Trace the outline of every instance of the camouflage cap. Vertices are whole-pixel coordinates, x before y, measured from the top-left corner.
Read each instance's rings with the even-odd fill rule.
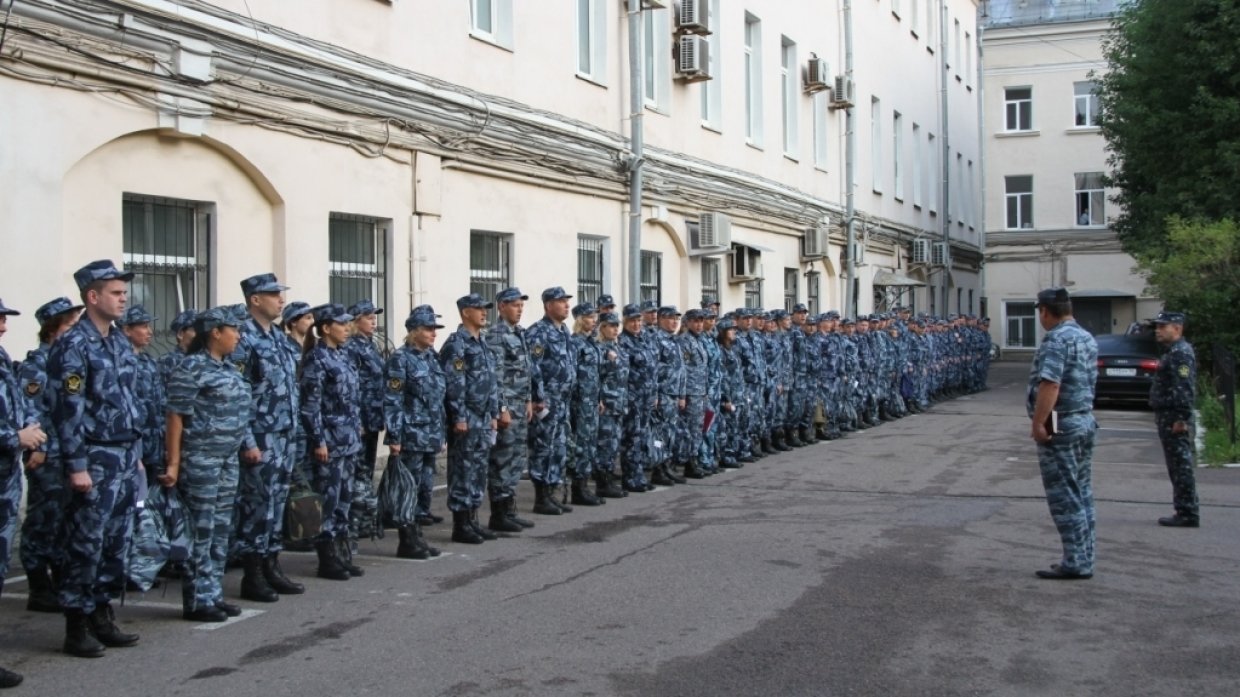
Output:
[[[60,314],[75,311],[80,311],[84,306],[75,304],[66,297],[59,297],[42,305],[36,310],[35,315],[37,322],[41,325]],[[0,301],[0,307],[4,307],[2,301]]]

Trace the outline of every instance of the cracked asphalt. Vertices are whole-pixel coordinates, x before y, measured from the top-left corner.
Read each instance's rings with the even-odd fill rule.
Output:
[[[450,543],[444,524],[427,530],[446,555],[428,563],[396,560],[394,535],[361,545],[365,576],[345,583],[315,580],[313,555],[285,554],[285,569],[308,584],[308,594],[267,605],[241,603],[255,612],[209,630],[180,620],[178,585],[129,598],[118,619],[143,637],[136,649],[111,649],[102,660],[73,659],[58,653],[63,627],[59,617],[25,612],[22,581],[9,582],[0,603],[0,662],[27,675],[14,694],[99,695],[638,695],[1149,695],[1240,693],[1240,535],[1240,470],[1199,470],[1203,527],[1198,530],[1164,530],[1154,520],[1170,512],[1170,491],[1149,412],[1104,409],[1095,461],[1099,561],[1094,580],[1070,583],[1038,581],[1032,572],[1058,559],[1058,540],[1046,510],[1023,406],[1025,363],[998,363],[992,369],[991,390],[837,441],[769,457],[742,470],[556,517],[533,516],[538,527],[518,537],[472,547]],[[231,571],[225,585],[235,600],[240,574]]]

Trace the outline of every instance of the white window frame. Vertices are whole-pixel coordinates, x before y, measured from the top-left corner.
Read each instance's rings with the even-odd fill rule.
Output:
[[[513,0],[470,0],[470,35],[475,38],[514,51],[514,25]],[[482,21],[484,17],[490,26],[489,30],[483,27]]]
[[[390,219],[331,211],[329,215],[329,301],[349,305],[363,299],[368,299],[382,309],[391,297],[389,268],[390,262],[391,236],[393,225]],[[369,245],[373,255],[369,261],[339,261],[331,258],[331,230],[334,224],[341,224],[346,228],[341,232],[360,233],[362,238],[370,237]],[[350,286],[360,281],[369,284],[369,289],[359,293],[356,298],[340,297],[332,292],[332,279],[343,280]],[[385,317],[381,314],[379,331],[386,336],[388,332]]]
[[[709,60],[708,73],[712,78],[699,82],[701,101],[701,126],[718,132],[722,132],[722,77],[721,73],[722,57],[720,44],[722,32],[716,23],[721,19],[719,7],[720,0],[710,0],[707,4],[709,13],[708,24],[712,32],[706,39],[709,46]]]
[[[607,293],[609,283],[610,239],[604,236],[579,233],[577,248],[577,302],[589,302],[596,303],[600,295]],[[596,279],[583,277],[582,273],[585,268],[582,258],[582,252],[597,254],[598,270],[599,277]]]
[[[893,111],[892,124],[892,139],[893,151],[892,155],[893,171],[893,197],[898,201],[903,201],[905,196],[904,185],[904,164],[902,160],[904,156],[903,123],[903,115],[898,111]]]
[[[930,215],[937,215],[940,196],[941,171],[938,165],[940,155],[935,134],[928,132],[927,147],[927,156],[926,160],[928,171],[926,179],[926,198]]]
[[[965,63],[964,82],[967,88],[972,89],[973,63],[972,36],[967,30],[964,34],[964,59]]]
[[[967,161],[967,186],[966,193],[968,202],[966,216],[966,224],[971,229],[976,228],[977,218],[977,193],[974,168],[974,163],[971,159]]]
[[[606,85],[607,63],[607,0],[577,0],[576,13],[576,48],[577,76],[600,85]],[[583,66],[583,58],[589,63]]]
[[[712,300],[720,303],[723,267],[720,259],[703,257],[700,265],[701,295],[703,300]]]
[[[762,84],[762,33],[761,20],[747,11],[745,15],[743,55],[744,59],[745,81],[744,87],[745,135],[747,144],[761,149],[764,142]]]
[[[1033,130],[1033,91],[1031,86],[1010,86],[1004,87],[1004,111],[1003,120],[1005,132],[1027,132]],[[1023,90],[1027,91],[1027,96],[1012,97],[1012,91]],[[1027,122],[1024,128],[1021,127],[1022,121]]]
[[[646,109],[668,114],[671,104],[671,35],[669,9],[646,9],[642,11],[643,99]]]
[[[871,96],[871,154],[872,188],[873,192],[881,195],[883,191],[882,180],[883,173],[882,162],[882,131],[881,126],[882,116],[881,109],[882,105],[879,97]]]
[[[1033,175],[1007,175],[1005,179],[1004,195],[1005,199],[1004,221],[1005,229],[1010,230],[1032,230],[1034,225],[1033,205],[1034,179]],[[1013,190],[1013,185],[1017,179],[1027,179],[1029,184],[1028,190]],[[1027,210],[1029,220],[1026,220],[1024,214]]]
[[[1101,111],[1096,92],[1096,83],[1092,81],[1074,82],[1074,115],[1073,128],[1098,128],[1097,118],[1101,115]],[[1082,88],[1087,90],[1084,94],[1080,93]]]
[[[470,292],[478,293],[490,302],[498,292],[513,285],[514,261],[514,234],[476,229],[470,231]],[[473,257],[473,248],[475,240],[494,245],[494,252],[489,254],[494,258],[495,264],[489,268],[475,267]],[[497,310],[493,308],[487,311],[490,324],[497,320]]]
[[[913,163],[911,169],[912,180],[911,184],[913,205],[917,208],[921,208],[923,200],[922,192],[923,180],[923,146],[921,142],[921,126],[916,123],[912,123]]]
[[[959,19],[954,19],[954,40],[952,50],[953,59],[952,63],[955,68],[955,76],[958,82],[961,78],[960,72],[961,58],[961,25]]]
[[[1033,301],[1004,301],[1004,343],[1007,348],[1036,348],[1038,339],[1037,316],[1037,310]],[[1014,313],[1012,309],[1026,310],[1029,312]],[[1013,321],[1019,322],[1014,333]]]
[[[1105,189],[1102,183],[1103,172],[1082,172],[1074,174],[1074,193],[1073,226],[1084,228],[1101,228],[1106,226],[1105,205]],[[1082,183],[1083,179],[1089,177],[1096,177],[1097,187],[1082,188],[1088,186],[1088,182]],[[1084,213],[1087,217],[1087,222],[1081,224],[1080,217]],[[1082,205],[1083,200],[1085,205],[1083,210]]]
[[[784,155],[796,160],[799,147],[798,109],[799,83],[800,72],[798,68],[796,43],[785,36],[781,36],[781,102],[783,133],[783,145]]]

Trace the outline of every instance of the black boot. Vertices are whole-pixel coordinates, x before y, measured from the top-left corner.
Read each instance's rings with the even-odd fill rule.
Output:
[[[481,526],[478,521],[478,511],[476,509],[470,511],[470,516],[469,523],[475,532],[486,541],[490,541],[498,539],[499,536],[493,532]]]
[[[613,478],[607,471],[595,471],[594,476],[596,486],[595,493],[596,497],[603,498],[623,498],[628,495],[626,491],[616,486]]]
[[[191,609],[187,607],[183,609],[183,619],[194,622],[205,623],[219,623],[227,621],[229,616],[224,610],[214,605],[205,605]]]
[[[535,522],[519,517],[517,510],[515,498],[510,498],[504,499],[505,513],[510,520],[523,528],[531,528],[535,527]]]
[[[424,560],[430,557],[424,550],[419,550],[416,544],[416,539],[412,524],[398,527],[398,535],[399,541],[396,553],[396,557],[404,559],[413,559]]]
[[[227,602],[221,599],[215,601],[214,606],[225,613],[226,617],[239,617],[242,613],[242,607]]]
[[[41,565],[34,570],[26,572],[29,591],[27,606],[27,611],[54,613],[60,613],[62,610],[57,597],[56,589],[45,565]]]
[[[346,537],[337,538],[336,543],[341,566],[353,577],[360,577],[364,575],[364,570],[353,563],[353,557],[351,547],[351,541]]]
[[[469,544],[482,544],[484,540],[473,528],[470,523],[471,511],[452,511],[453,523],[453,530],[451,540],[455,542]]]
[[[548,500],[555,506],[560,509],[561,513],[568,513],[573,511],[572,506],[567,502],[566,497],[559,493],[559,489],[561,485],[554,485],[548,484]]]
[[[584,479],[573,479],[571,487],[571,500],[573,505],[593,506],[605,505],[606,501],[593,495],[588,489]]]
[[[536,496],[535,503],[532,509],[534,513],[546,515],[559,515],[562,513],[561,509],[552,502],[550,498],[549,488],[547,484],[535,481],[534,483]]]
[[[130,647],[136,645],[139,640],[139,635],[135,634],[122,632],[115,622],[113,609],[110,604],[99,605],[88,617],[90,628],[96,638],[104,645],[108,647]]]
[[[487,527],[491,530],[504,533],[521,533],[524,529],[522,526],[508,517],[507,500],[492,500],[490,503],[490,516]]]
[[[771,455],[780,452],[774,448],[772,444],[772,439],[769,432],[760,439],[760,448],[764,455]]]
[[[786,436],[785,443],[789,448],[799,448],[808,445],[800,437],[797,429],[790,427],[785,429]]]
[[[65,612],[66,622],[65,638],[63,648],[64,653],[75,656],[92,658],[101,657],[105,654],[105,647],[94,634],[87,615],[79,611]]]
[[[774,448],[779,451],[784,452],[790,451],[792,447],[787,441],[788,439],[786,430],[781,428],[779,429],[775,429],[772,433],[772,443]]]
[[[278,601],[279,596],[268,582],[263,572],[262,567],[264,560],[258,553],[247,553],[241,558],[244,571],[244,575],[241,583],[240,594],[243,599],[266,603]]]
[[[318,556],[318,562],[317,577],[332,580],[349,580],[351,576],[341,563],[336,551],[335,541],[330,539],[320,539],[315,541],[315,549]]]
[[[751,437],[751,452],[755,460],[765,457],[767,453],[764,450],[762,446],[762,440],[758,437]]]
[[[666,462],[662,465],[664,472],[664,474],[676,484],[685,484],[687,481],[686,477],[678,475],[670,462]]]
[[[419,553],[425,552],[431,558],[437,557],[441,555],[441,550],[428,544],[423,536],[420,524],[415,521],[411,526],[414,539],[415,550]]]
[[[22,675],[12,671],[0,667],[0,689],[5,688],[11,688],[20,685],[23,681]]]
[[[304,586],[289,579],[283,571],[279,563],[278,552],[273,552],[262,558],[262,573],[268,584],[278,595],[293,595],[302,594],[306,591]]]
[[[684,476],[688,479],[702,479],[707,476],[705,472],[697,466],[694,462],[690,461],[685,463],[684,468]]]
[[[661,486],[674,486],[675,482],[667,473],[662,465],[654,467],[649,481],[654,484]]]

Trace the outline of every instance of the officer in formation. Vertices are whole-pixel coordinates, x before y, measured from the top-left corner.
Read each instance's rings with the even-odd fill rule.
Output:
[[[1193,347],[1183,338],[1185,315],[1179,312],[1161,312],[1154,321],[1157,341],[1164,347],[1151,387],[1150,405],[1154,411],[1157,429],[1164,453],[1167,470],[1172,484],[1174,515],[1160,518],[1158,524],[1169,527],[1196,528],[1200,526],[1199,505],[1195,481],[1193,436],[1195,423],[1194,410],[1196,399],[1196,362]]]
[[[493,354],[500,391],[500,413],[497,423],[496,443],[488,454],[488,495],[492,512],[487,525],[492,531],[514,533],[534,526],[533,522],[518,516],[515,499],[517,486],[529,463],[528,442],[531,422],[535,417],[535,389],[537,385],[537,375],[526,338],[526,330],[520,323],[528,296],[515,287],[503,289],[496,297],[498,320],[486,333],[485,342]],[[541,396],[537,401],[540,413],[543,406]]]
[[[541,295],[545,315],[529,329],[526,336],[537,375],[541,406],[531,426],[530,441],[530,477],[535,486],[536,498],[534,513],[555,515],[571,512],[572,506],[556,499],[556,493],[565,473],[571,417],[571,401],[576,379],[576,360],[571,347],[570,332],[564,323],[570,314],[569,301],[572,297],[561,286],[545,289]]]
[[[362,300],[349,307],[347,312],[354,317],[353,331],[346,345],[347,351],[357,370],[361,395],[361,413],[363,430],[362,449],[353,478],[352,504],[350,509],[352,545],[358,537],[372,538],[377,535],[377,500],[373,487],[379,435],[384,429],[383,390],[384,361],[375,343],[375,335],[378,324],[378,316],[384,312],[383,308],[378,308],[369,300]]]

